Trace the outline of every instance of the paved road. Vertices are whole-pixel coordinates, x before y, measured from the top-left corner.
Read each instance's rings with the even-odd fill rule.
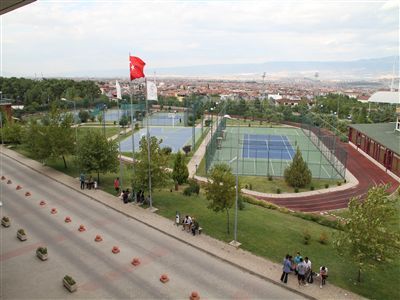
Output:
[[[9,228],[1,228],[1,247],[0,252],[1,274],[0,295],[5,299],[50,299],[71,297],[76,298],[116,298],[121,299],[136,298],[159,299],[172,298],[187,299],[192,291],[198,291],[202,299],[250,298],[267,299],[299,299],[301,296],[250,274],[194,248],[178,241],[102,205],[97,202],[3,156],[2,161],[2,173],[14,182],[8,185],[4,180],[0,182],[0,194],[2,202],[1,215],[9,215],[13,225]],[[66,274],[71,275],[77,280],[79,287],[77,292],[71,295],[62,286],[62,277]],[[35,249],[40,245],[47,245],[50,259],[44,263],[35,257]],[[23,227],[28,235],[28,241],[20,242],[16,237],[16,230]],[[163,285],[158,279],[162,273],[167,273],[171,280]],[[135,268],[130,263],[133,257],[140,257],[141,265]],[[120,247],[121,251],[118,255],[110,252],[114,245]],[[94,242],[95,234],[101,234],[104,240],[99,243]],[[87,231],[79,233],[77,229],[80,224],[86,225]],[[72,223],[67,224],[63,221],[66,215],[72,217]],[[51,208],[57,208],[58,213],[54,215],[50,214]],[[42,207],[38,204],[42,200],[46,201],[46,206]],[[23,186],[22,190],[15,190],[17,184]],[[24,195],[28,190],[33,194],[28,197]]]

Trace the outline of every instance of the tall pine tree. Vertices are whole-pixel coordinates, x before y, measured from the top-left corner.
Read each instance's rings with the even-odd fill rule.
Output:
[[[180,151],[176,154],[175,162],[174,160],[174,165],[172,175],[173,180],[179,184],[180,185],[186,182],[188,178],[189,174],[188,169],[185,163],[184,157]]]
[[[284,174],[285,181],[292,187],[303,187],[307,185],[311,182],[312,176],[310,169],[308,167],[307,163],[303,159],[299,147],[297,147],[296,153],[291,164],[285,169]]]

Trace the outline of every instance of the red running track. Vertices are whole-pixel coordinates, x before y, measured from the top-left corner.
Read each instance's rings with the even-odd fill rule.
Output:
[[[348,153],[347,160],[347,169],[358,179],[359,184],[353,188],[341,191],[332,192],[321,195],[317,195],[294,198],[279,198],[257,197],[259,199],[266,200],[275,204],[294,210],[306,212],[310,212],[325,211],[344,208],[347,208],[350,198],[357,196],[364,198],[369,188],[378,184],[385,184],[390,183],[391,185],[388,190],[389,194],[395,191],[399,185],[397,181],[370,161],[354,148],[348,144],[342,144]]]

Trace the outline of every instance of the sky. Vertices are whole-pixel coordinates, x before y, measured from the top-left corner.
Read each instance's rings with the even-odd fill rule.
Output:
[[[215,64],[256,63],[276,61],[320,61],[351,60],[399,55],[399,1],[331,1],[327,0],[309,1],[304,0],[290,1],[283,0],[207,1],[137,1],[91,1],[87,0],[75,1],[39,1],[0,16],[1,30],[1,55],[0,76],[48,76],[76,75],[87,76],[107,70],[128,69],[128,53],[141,57],[151,69],[174,67]]]

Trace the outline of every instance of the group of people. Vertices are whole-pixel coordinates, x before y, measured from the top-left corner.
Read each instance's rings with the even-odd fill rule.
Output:
[[[188,215],[187,214],[183,220],[182,220],[181,224],[183,225],[183,229],[181,230],[185,230],[188,232],[192,232],[193,236],[197,233],[195,232],[198,231],[200,227],[198,222],[195,218]],[[176,224],[178,225],[180,224],[180,220],[179,213],[177,213],[176,216]]]
[[[88,180],[87,181],[84,173],[81,173],[80,176],[80,187],[82,190],[86,188],[85,187],[89,189],[97,189],[97,181],[93,180],[92,176],[89,176]]]
[[[288,276],[289,274],[294,272],[297,277],[299,286],[305,285],[306,286],[314,282],[314,276],[320,277],[320,289],[325,285],[328,274],[328,268],[325,266],[321,266],[318,273],[312,271],[312,265],[311,260],[307,257],[303,258],[298,251],[295,257],[287,254],[283,262],[283,271],[282,275],[280,279],[283,283],[287,284]]]

